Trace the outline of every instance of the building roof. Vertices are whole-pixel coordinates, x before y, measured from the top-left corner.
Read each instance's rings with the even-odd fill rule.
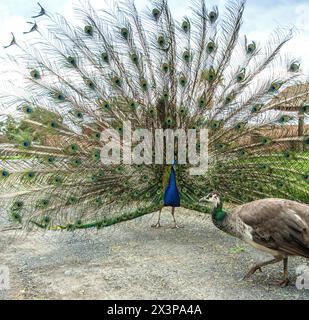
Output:
[[[291,111],[295,112],[299,110],[299,107],[307,103],[309,104],[309,82],[304,84],[299,84],[287,87],[276,96],[271,99],[266,105],[271,109],[279,110],[284,111]]]

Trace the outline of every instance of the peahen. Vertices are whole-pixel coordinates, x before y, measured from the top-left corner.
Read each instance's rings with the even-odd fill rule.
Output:
[[[138,12],[133,1],[129,0],[124,4],[100,11],[94,10],[89,3],[76,9],[80,23],[74,25],[58,14],[54,15],[42,7],[30,35],[25,35],[25,42],[14,37],[6,50],[7,56],[6,65],[12,65],[13,86],[6,77],[6,91],[1,100],[4,108],[16,108],[15,116],[28,126],[28,130],[14,132],[0,148],[0,199],[10,218],[25,228],[37,227],[54,230],[73,230],[79,228],[104,227],[160,210],[164,205],[173,207],[172,215],[179,206],[207,213],[209,209],[197,200],[212,190],[218,190],[227,201],[239,204],[261,198],[278,197],[309,202],[309,186],[308,153],[296,151],[299,144],[306,148],[309,144],[309,136],[297,136],[294,130],[295,117],[278,110],[274,99],[286,86],[297,85],[300,73],[300,62],[281,58],[280,50],[292,37],[291,30],[276,32],[264,46],[240,34],[245,1],[227,1],[225,13],[220,15],[217,7],[207,8],[204,0],[193,3],[192,14],[181,21],[174,20],[166,0],[153,1],[143,13]],[[135,164],[103,164],[101,150],[106,144],[101,137],[107,129],[112,129],[122,137],[124,133],[123,122],[130,122],[132,129],[208,129],[208,171],[200,175],[190,175],[191,164],[180,163],[178,148],[175,142],[175,158],[160,164],[140,162]],[[111,149],[112,156],[119,157],[123,150]],[[201,137],[197,137],[196,152],[202,148]],[[20,85],[13,79],[18,74],[24,79]],[[305,95],[297,97],[304,100],[298,108],[306,108]],[[117,134],[108,141],[117,145]],[[142,160],[145,152],[142,147],[138,155]],[[130,147],[142,146],[136,140]]]
[[[236,207],[231,211],[227,211],[223,209],[223,201],[218,193],[212,192],[200,200],[212,203],[213,207],[212,212],[212,218],[214,225],[224,232],[241,239],[247,243],[260,250],[272,255],[273,259],[268,260],[255,264],[243,278],[247,278],[263,267],[267,265],[283,261],[284,269],[284,278],[274,282],[281,286],[285,286],[289,283],[288,272],[288,256],[301,256],[309,259],[309,206],[298,202],[289,200],[272,198],[256,200]]]

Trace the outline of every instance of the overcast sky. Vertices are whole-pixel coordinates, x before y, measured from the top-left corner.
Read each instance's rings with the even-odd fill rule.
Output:
[[[242,32],[248,35],[249,40],[263,41],[277,27],[295,27],[296,33],[293,40],[286,46],[285,51],[297,58],[301,58],[303,70],[309,76],[309,0],[247,0],[246,10],[244,16],[244,22]],[[0,38],[0,46],[7,44],[10,40],[10,32],[14,32],[17,38],[22,36],[23,31],[28,30],[29,26],[26,21],[31,21],[30,16],[38,12],[37,0],[0,0],[0,15],[1,19]],[[74,15],[72,8],[74,3],[78,3],[78,0],[41,0],[40,3],[48,10],[52,12],[58,12],[69,18]],[[190,5],[190,0],[169,0],[170,6],[175,17],[180,18],[188,13],[187,9]],[[89,0],[95,8],[100,8],[108,6],[108,0]],[[221,8],[226,0],[211,0],[207,2],[209,7],[215,4]],[[148,0],[136,0],[137,6],[142,9],[148,4]]]

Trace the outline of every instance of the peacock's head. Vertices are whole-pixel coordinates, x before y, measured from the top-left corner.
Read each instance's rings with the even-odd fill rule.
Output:
[[[206,202],[210,203],[215,207],[217,207],[221,202],[220,196],[219,193],[215,192],[212,192],[210,193],[204,197],[199,200],[202,202]]]

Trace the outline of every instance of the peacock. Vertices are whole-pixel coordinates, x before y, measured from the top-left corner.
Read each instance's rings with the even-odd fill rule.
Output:
[[[191,14],[176,22],[166,0],[152,0],[142,12],[138,10],[133,0],[116,3],[108,9],[94,10],[89,2],[81,3],[76,9],[78,21],[71,23],[59,14],[53,14],[39,4],[40,12],[32,17],[31,27],[19,40],[13,33],[11,42],[5,46],[5,64],[9,72],[3,87],[5,91],[1,96],[1,107],[14,109],[14,117],[29,128],[8,135],[0,147],[0,201],[10,220],[25,230],[36,228],[71,231],[84,228],[102,228],[159,211],[159,222],[154,226],[159,227],[161,210],[165,206],[172,207],[175,227],[178,227],[174,216],[177,206],[209,214],[210,208],[198,200],[214,189],[229,203],[240,204],[263,198],[276,197],[309,203],[309,154],[305,152],[309,143],[309,135],[298,135],[294,130],[297,116],[280,109],[278,99],[281,91],[291,86],[297,87],[302,80],[300,61],[281,55],[281,48],[293,37],[293,30],[277,30],[264,45],[240,33],[245,5],[245,0],[229,0],[222,14],[216,6],[208,8],[205,0],[192,1]],[[132,139],[131,146],[123,142],[128,122],[134,132],[140,130],[171,132],[180,129],[197,132],[195,141],[178,137],[171,141],[164,136],[163,163],[155,163],[156,153],[153,149],[149,156],[148,147],[154,136],[145,144],[146,139]],[[192,174],[191,169],[199,165],[190,163],[179,154],[180,149],[194,145],[197,154],[202,154],[207,131],[207,170],[201,174]],[[291,102],[295,98],[304,114],[308,116],[306,93],[290,96]],[[125,147],[135,151],[135,160],[123,157]],[[115,145],[106,154],[101,151],[111,145]],[[173,157],[165,157],[172,147]],[[121,161],[106,163],[109,158]],[[106,132],[113,133],[106,138]]]

